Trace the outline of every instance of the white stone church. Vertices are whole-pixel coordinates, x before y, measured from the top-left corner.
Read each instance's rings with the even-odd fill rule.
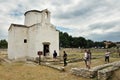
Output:
[[[41,11],[36,10],[32,10],[25,12],[25,18],[24,25],[18,24],[11,24],[8,30],[8,58],[11,59],[28,58],[26,57],[34,58],[38,57],[37,53],[38,51],[42,51],[43,52],[43,56],[51,56],[51,58],[55,49],[59,57],[59,33],[56,29],[55,26],[50,23],[50,12],[46,9]]]

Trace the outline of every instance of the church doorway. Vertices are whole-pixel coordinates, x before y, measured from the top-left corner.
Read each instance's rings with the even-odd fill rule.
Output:
[[[44,56],[48,56],[50,52],[49,49],[49,47],[50,43],[48,42],[44,42],[43,45],[43,54]]]

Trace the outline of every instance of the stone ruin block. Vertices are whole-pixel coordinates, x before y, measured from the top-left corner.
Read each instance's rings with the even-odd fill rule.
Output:
[[[72,74],[79,76],[86,77],[84,78],[89,78],[93,77],[92,73],[93,74],[95,73],[89,70],[90,69],[82,68],[77,69],[79,68],[72,68],[71,70]]]
[[[119,69],[119,67],[108,67],[108,68],[101,70],[98,71],[98,80],[108,80],[115,70]]]

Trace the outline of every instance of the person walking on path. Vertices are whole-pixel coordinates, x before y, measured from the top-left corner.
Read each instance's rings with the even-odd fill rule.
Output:
[[[67,66],[67,61],[66,63],[67,59],[67,54],[64,50],[63,52],[65,54],[63,54],[64,66]]]

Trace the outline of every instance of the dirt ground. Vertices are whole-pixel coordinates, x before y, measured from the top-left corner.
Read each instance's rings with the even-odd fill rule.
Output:
[[[70,73],[70,69],[75,67],[80,68],[85,68],[85,66],[84,61],[80,61],[71,63],[67,63],[69,64],[65,67],[65,72],[61,72],[48,67],[35,64],[29,64],[25,62],[21,62],[7,63],[2,62],[2,60],[0,60],[0,80],[91,80],[91,79],[87,79],[82,77],[80,77],[73,75]],[[81,53],[85,53],[82,50],[78,49],[63,49],[60,51],[60,55],[61,57],[59,58],[63,59],[62,58],[63,53],[61,53],[65,50],[66,51],[68,55],[68,59],[70,60],[71,59],[78,58],[82,58],[83,54]],[[92,52],[94,57],[98,57],[97,58],[92,60],[91,67],[91,68],[98,65],[107,64],[104,61],[104,52],[106,52],[102,50],[101,52],[96,52],[99,50]],[[115,72],[114,71],[113,77],[112,75],[111,80],[118,80],[120,79],[119,74],[120,74],[120,70],[119,70]],[[0,50],[0,59],[5,58],[7,58],[7,50]],[[120,58],[116,57],[110,57],[110,62],[119,61],[120,59]],[[118,55],[117,54],[117,53],[113,53],[112,56]],[[63,64],[58,64],[61,66],[63,66]],[[93,80],[97,80],[95,79],[93,79]]]

